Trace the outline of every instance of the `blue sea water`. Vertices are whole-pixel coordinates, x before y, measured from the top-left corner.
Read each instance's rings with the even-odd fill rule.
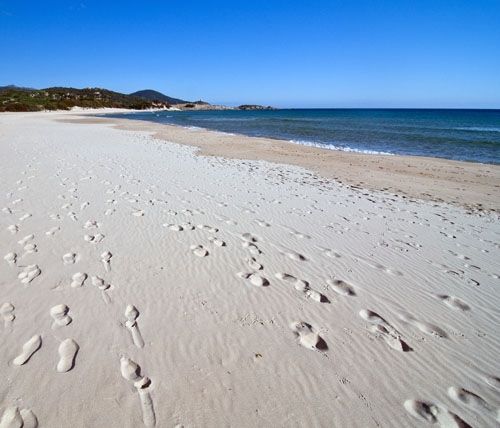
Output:
[[[128,113],[123,115],[112,115],[118,117],[125,117],[188,127],[199,127],[228,133],[267,137],[288,140],[299,144],[310,145],[336,150],[353,151],[376,154],[426,156],[485,163],[500,164],[500,110],[395,109],[282,109],[266,111],[171,111]]]

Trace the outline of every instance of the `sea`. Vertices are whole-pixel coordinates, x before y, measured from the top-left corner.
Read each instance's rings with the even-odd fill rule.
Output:
[[[285,140],[298,144],[333,150],[371,154],[424,156],[490,164],[500,164],[500,110],[444,109],[279,109],[250,111],[233,110],[137,112],[107,116],[125,117],[192,128],[203,128],[231,134],[239,134]]]

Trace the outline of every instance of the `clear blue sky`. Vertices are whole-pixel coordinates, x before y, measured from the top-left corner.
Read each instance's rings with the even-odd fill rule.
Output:
[[[97,86],[125,92],[151,87],[172,96],[231,104],[244,102],[296,107],[500,107],[500,0],[377,0],[283,1],[264,0],[232,1],[148,0],[136,1],[86,0],[76,1],[0,0],[0,84],[14,84],[41,88],[55,85],[80,87]]]

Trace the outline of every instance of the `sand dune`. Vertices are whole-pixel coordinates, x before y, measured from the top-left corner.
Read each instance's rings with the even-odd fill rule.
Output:
[[[143,131],[119,130],[105,123],[61,123],[67,113],[0,115],[0,339],[0,427],[52,427],[353,426],[362,427],[443,426],[498,426],[500,402],[500,223],[496,213],[467,213],[462,207],[395,196],[388,192],[353,188],[296,166],[257,161],[198,156],[193,147],[164,142]]]

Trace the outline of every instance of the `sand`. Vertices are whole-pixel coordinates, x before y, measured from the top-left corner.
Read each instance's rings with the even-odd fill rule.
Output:
[[[107,123],[115,125],[120,129],[151,132],[154,137],[175,143],[198,147],[201,154],[236,159],[263,160],[300,166],[317,173],[323,177],[363,189],[389,192],[397,196],[447,203],[464,207],[471,211],[500,211],[500,165],[482,164],[424,157],[404,156],[371,155],[310,147],[274,139],[249,137],[218,132],[197,128],[186,128],[135,120],[110,118],[97,118],[89,115],[85,117],[70,118],[61,120],[76,123]]]
[[[356,427],[449,426],[498,426],[500,401],[500,271],[498,214],[490,211],[498,206],[497,167],[424,159],[359,157],[352,174],[375,162],[412,162],[416,172],[421,161],[430,167],[409,185],[401,180],[400,172],[373,172],[374,181],[355,189],[345,172],[331,173],[318,167],[308,169],[285,162],[283,151],[262,140],[253,144],[270,146],[272,163],[260,159],[245,142],[225,157],[218,153],[213,133],[179,130],[174,143],[164,140],[175,133],[169,126],[160,139],[156,126],[119,123],[121,127],[142,127],[131,131],[94,120],[75,124],[74,113],[18,113],[0,115],[0,341],[0,427],[91,427],[352,426]],[[460,193],[450,184],[454,166],[461,170]],[[309,148],[293,147],[293,152],[304,150],[309,163],[313,155]],[[429,200],[416,199],[425,185]],[[389,190],[377,190],[383,177]],[[201,156],[189,142],[212,156]],[[328,179],[329,174],[343,176],[341,180]],[[393,189],[406,190],[395,197]]]

